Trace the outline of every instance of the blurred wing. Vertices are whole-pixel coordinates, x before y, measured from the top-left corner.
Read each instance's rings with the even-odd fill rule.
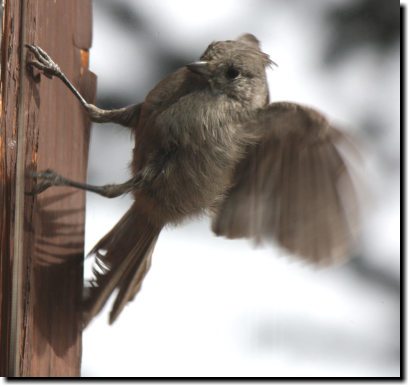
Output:
[[[244,159],[238,164],[234,177],[234,183],[219,208],[212,225],[214,233],[231,238],[252,238],[257,244],[266,240],[275,240],[290,252],[301,257],[317,263],[328,263],[345,257],[354,238],[358,211],[358,202],[354,184],[348,165],[349,157],[342,150],[356,151],[347,136],[329,125],[328,121],[316,111],[296,104],[282,102],[271,104],[259,112],[256,121],[250,123],[251,129],[261,132],[260,141],[250,147]]]

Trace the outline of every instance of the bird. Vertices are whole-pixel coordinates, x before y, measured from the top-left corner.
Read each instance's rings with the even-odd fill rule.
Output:
[[[109,198],[128,193],[133,195],[133,204],[120,220],[95,246],[89,253],[95,256],[93,274],[83,306],[84,328],[99,313],[113,292],[117,291],[109,317],[110,325],[116,320],[126,304],[136,296],[150,267],[152,255],[161,230],[167,225],[177,225],[187,219],[204,214],[211,216],[211,226],[214,234],[231,239],[248,238],[257,245],[271,243],[284,249],[288,254],[318,265],[344,261],[357,238],[359,205],[357,187],[350,159],[356,150],[355,142],[345,133],[331,124],[325,116],[314,108],[291,102],[270,102],[267,72],[274,63],[262,50],[259,40],[248,32],[234,40],[214,41],[206,49],[199,59],[180,68],[163,79],[149,92],[144,101],[124,108],[105,110],[87,102],[46,52],[34,43],[26,45],[32,56],[28,63],[50,78],[56,77],[62,80],[78,99],[92,122],[113,122],[130,128],[135,142],[131,167],[131,178],[124,183],[96,186],[68,179],[51,170],[31,173],[37,181],[32,193],[36,195],[53,186],[69,186],[93,192]]]

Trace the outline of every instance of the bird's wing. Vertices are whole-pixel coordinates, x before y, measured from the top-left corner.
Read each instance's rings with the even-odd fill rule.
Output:
[[[257,118],[249,124],[249,130],[259,130],[261,134],[257,143],[249,147],[245,157],[238,165],[234,177],[234,183],[219,207],[213,220],[212,228],[215,233],[230,238],[252,238],[256,243],[273,240],[293,254],[317,263],[329,263],[345,257],[356,233],[358,217],[358,199],[351,168],[348,165],[351,156],[345,151],[357,152],[347,136],[331,126],[325,118],[315,110],[293,103],[280,102],[271,104],[257,114]]]

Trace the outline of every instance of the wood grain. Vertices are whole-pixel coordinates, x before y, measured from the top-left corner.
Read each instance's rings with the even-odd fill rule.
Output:
[[[90,124],[77,101],[58,79],[51,80],[34,72],[24,71],[21,80],[18,71],[23,64],[19,52],[21,38],[26,43],[34,43],[46,50],[89,101],[94,101],[96,78],[88,69],[88,50],[91,44],[91,0],[56,1],[52,0],[6,1],[4,35],[2,45],[2,95],[0,151],[0,204],[2,208],[0,224],[1,323],[1,370],[3,375],[13,369],[15,376],[78,376],[80,371],[81,351],[81,330],[78,305],[81,296],[83,277],[85,196],[83,192],[61,187],[51,189],[36,197],[24,196],[24,211],[16,212],[15,198],[16,174],[36,170],[53,169],[74,180],[85,181],[87,164],[89,132]],[[10,359],[10,349],[16,343],[7,334],[14,329],[10,325],[10,310],[12,302],[12,264],[14,259],[21,259],[22,273],[18,288],[20,292],[19,313],[17,332],[17,360]],[[17,128],[19,111],[22,116],[24,139],[24,164],[21,172],[16,166],[18,143]],[[23,190],[30,191],[34,182],[26,175]],[[21,232],[14,226],[16,219],[22,219],[23,228]],[[20,257],[14,257],[13,246],[19,246],[22,252]],[[24,94],[18,101],[18,89],[23,85]],[[8,362],[4,361],[4,356],[8,356]]]

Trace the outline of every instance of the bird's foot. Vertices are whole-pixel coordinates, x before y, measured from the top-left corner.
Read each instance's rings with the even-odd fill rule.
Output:
[[[63,178],[55,172],[49,169],[41,172],[30,172],[30,176],[37,179],[37,183],[31,192],[26,193],[30,195],[35,195],[39,194],[47,189],[52,186],[56,186],[64,184],[64,178]]]
[[[24,45],[29,49],[34,56],[35,59],[28,60],[28,66],[37,68],[43,72],[43,74],[49,78],[51,78],[54,76],[60,77],[62,74],[61,70],[59,67],[43,49],[38,46],[30,44]]]

